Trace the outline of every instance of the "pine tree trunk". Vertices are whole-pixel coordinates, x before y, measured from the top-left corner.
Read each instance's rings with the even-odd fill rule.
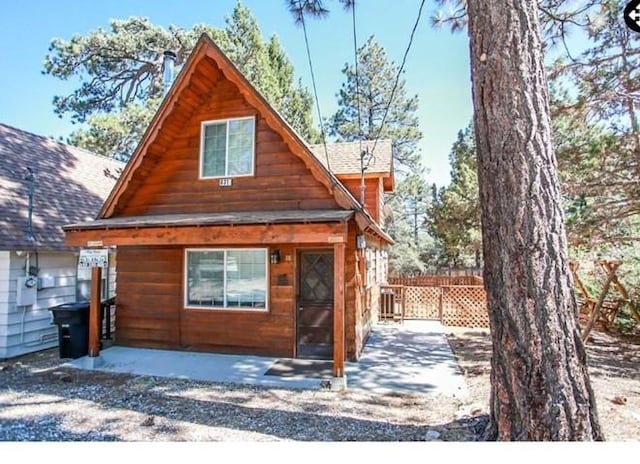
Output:
[[[566,237],[560,200],[556,161],[552,146],[547,87],[535,0],[468,0],[475,133],[477,146],[485,279],[493,345],[490,437],[502,440],[602,440],[603,436],[599,424],[593,391],[588,376],[585,350],[580,338],[576,307],[568,264]]]

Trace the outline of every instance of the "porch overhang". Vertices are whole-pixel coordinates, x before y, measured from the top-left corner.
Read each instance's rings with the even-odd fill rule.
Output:
[[[356,222],[361,231],[372,235],[378,238],[383,241],[389,245],[393,245],[395,242],[390,235],[385,232],[366,212],[359,212],[356,216]]]
[[[64,226],[67,245],[82,247],[101,246],[149,246],[172,245],[176,246],[207,245],[226,246],[291,243],[296,244],[325,244],[332,247],[334,254],[334,312],[333,373],[336,378],[344,378],[345,344],[345,256],[348,233],[347,222],[357,213],[349,210],[293,210],[283,211],[163,215],[111,218]]]
[[[96,242],[100,242],[100,246],[198,245],[208,244],[225,245],[273,244],[282,243],[345,243],[344,223],[354,215],[354,211],[346,210],[288,210],[282,211],[245,212],[204,214],[174,214],[111,218],[64,226],[67,246],[95,246]]]

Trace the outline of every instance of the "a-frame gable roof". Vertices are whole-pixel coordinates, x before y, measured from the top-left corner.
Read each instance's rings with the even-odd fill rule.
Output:
[[[270,127],[279,134],[292,153],[302,161],[316,179],[324,185],[342,208],[356,211],[358,222],[361,228],[369,228],[381,236],[391,241],[387,234],[383,232],[371,217],[333,174],[318,160],[309,147],[296,132],[253,86],[217,46],[207,34],[202,34],[192,52],[163,101],[121,176],[101,210],[98,219],[111,218],[119,201],[127,189],[134,175],[141,165],[152,143],[162,134],[164,122],[179,105],[183,93],[190,83],[190,78],[202,60],[210,59],[217,65],[225,79],[233,83],[249,104],[253,106]]]

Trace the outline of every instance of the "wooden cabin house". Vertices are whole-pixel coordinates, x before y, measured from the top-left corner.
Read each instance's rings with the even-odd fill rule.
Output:
[[[373,158],[361,180],[360,147],[373,149],[372,142],[317,146],[308,146],[268,103],[206,35],[201,36],[95,221],[66,225],[67,245],[117,247],[116,344],[128,346],[294,357],[316,357],[334,360],[334,375],[343,376],[343,359],[357,360],[375,318],[376,282],[386,279],[386,250],[393,241],[384,230],[383,194],[394,188],[390,140],[377,141]],[[364,182],[365,207],[358,202]]]

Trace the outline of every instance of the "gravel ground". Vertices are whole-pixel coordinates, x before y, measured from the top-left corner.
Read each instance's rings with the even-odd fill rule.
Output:
[[[452,398],[431,395],[411,394],[378,395],[354,391],[292,390],[96,372],[61,367],[55,349],[0,363],[0,440],[7,441],[357,441],[471,441],[479,439],[487,417],[473,417],[467,404]]]
[[[632,442],[640,444],[640,359],[640,335],[624,336],[594,330],[586,346],[588,357],[590,378],[594,389],[599,420],[606,440],[612,442]],[[488,411],[488,401],[491,387],[490,374],[491,338],[487,330],[477,329],[453,328],[447,327],[447,336],[467,381],[471,398],[475,398],[476,402],[472,407],[473,411],[482,414]],[[640,447],[636,447],[635,452],[640,451]],[[586,456],[590,461],[593,457]]]
[[[283,389],[106,373],[62,367],[57,348],[0,363],[0,441],[63,441],[188,442],[365,441],[481,441],[488,417],[490,337],[487,331],[447,328],[447,335],[467,381],[470,394],[466,401],[449,397],[411,393],[381,395],[351,390],[344,391]],[[623,339],[595,332],[588,346],[591,376],[596,393],[600,418],[607,440],[639,442],[640,438],[640,337]]]

